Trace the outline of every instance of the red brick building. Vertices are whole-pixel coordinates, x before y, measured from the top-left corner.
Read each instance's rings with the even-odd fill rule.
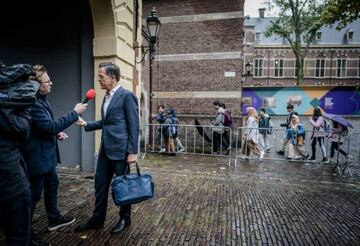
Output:
[[[243,0],[143,0],[143,15],[145,19],[154,6],[157,10],[161,25],[159,39],[156,45],[156,52],[152,67],[153,71],[153,80],[152,85],[153,97],[152,101],[153,107],[151,112],[155,114],[157,105],[163,104],[167,107],[172,107],[176,109],[180,117],[191,117],[195,115],[199,117],[213,117],[214,111],[212,103],[215,99],[223,100],[234,113],[240,112],[243,47]],[[147,95],[149,90],[148,85],[148,73],[149,63],[145,60],[142,76],[144,103],[148,100]]]

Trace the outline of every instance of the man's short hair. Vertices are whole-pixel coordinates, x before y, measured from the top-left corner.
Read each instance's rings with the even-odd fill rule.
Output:
[[[287,109],[293,109],[295,107],[291,104],[288,104],[287,107]]]
[[[119,81],[120,79],[120,75],[121,75],[119,66],[116,65],[116,64],[109,62],[99,63],[99,68],[104,68],[107,75],[116,79],[116,81]]]
[[[32,80],[34,80],[38,82],[42,82],[40,80],[40,78],[43,74],[47,72],[47,71],[46,67],[42,65],[37,64],[32,67],[33,71],[35,74],[35,75],[28,77]]]
[[[266,113],[266,109],[264,108],[260,108],[259,111],[265,113]]]
[[[215,100],[213,103],[213,105],[218,106],[222,105],[220,104],[222,103],[218,100]]]

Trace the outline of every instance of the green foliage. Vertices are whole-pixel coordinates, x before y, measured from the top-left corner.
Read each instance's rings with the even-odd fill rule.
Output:
[[[331,25],[338,21],[337,28],[339,30],[344,27],[349,23],[354,21],[360,17],[360,0],[327,0],[325,7],[321,14],[321,20],[319,25]]]
[[[270,10],[275,8],[279,9],[279,15],[275,20],[271,22],[271,26],[265,31],[265,36],[277,35],[286,39],[291,47],[296,58],[297,70],[297,77],[298,85],[303,79],[303,68],[305,55],[310,44],[314,39],[316,32],[320,29],[321,25],[314,25],[314,23],[320,23],[320,15],[323,5],[317,0],[267,0],[265,3]]]

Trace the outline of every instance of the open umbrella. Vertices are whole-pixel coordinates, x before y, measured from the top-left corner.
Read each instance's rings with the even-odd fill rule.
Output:
[[[324,113],[323,116],[339,123],[340,124],[349,128],[353,128],[353,127],[352,123],[347,120],[344,118],[338,115],[328,113]]]
[[[203,137],[205,141],[210,142],[211,142],[211,139],[207,134],[204,129],[204,127],[202,127],[199,121],[195,118],[195,122],[196,128],[201,136]]]

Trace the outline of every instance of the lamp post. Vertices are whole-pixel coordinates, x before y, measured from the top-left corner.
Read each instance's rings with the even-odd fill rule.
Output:
[[[150,125],[152,121],[152,99],[153,95],[152,88],[152,81],[153,77],[152,72],[152,63],[154,59],[155,47],[155,45],[157,41],[159,32],[161,25],[160,21],[159,21],[156,9],[153,7],[154,8],[150,11],[150,15],[146,18],[146,27],[143,26],[142,33],[145,38],[148,42],[150,44],[146,47],[149,48],[145,51],[140,63],[142,62],[147,52],[149,52],[149,117],[148,121]],[[151,143],[152,139],[152,129],[153,128],[149,127],[149,140]],[[144,47],[143,45],[142,48]]]
[[[252,73],[253,65],[249,63],[249,60],[245,65],[245,73],[243,75],[244,78],[241,80],[241,100],[240,105],[241,121],[241,128],[243,125],[242,119],[243,113],[242,115],[243,101],[243,90],[244,84],[247,80],[249,76],[252,76]]]

